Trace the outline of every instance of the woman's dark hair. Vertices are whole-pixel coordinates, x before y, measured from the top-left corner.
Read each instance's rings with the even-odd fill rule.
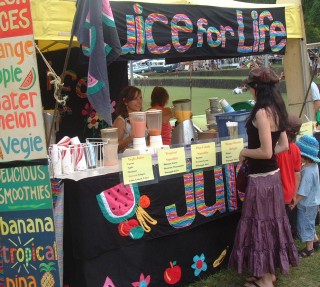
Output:
[[[260,67],[250,71],[246,84],[251,87],[255,90],[256,103],[253,108],[250,114],[247,124],[255,119],[255,116],[258,110],[263,108],[271,112],[276,124],[280,131],[284,131],[286,129],[288,120],[288,115],[284,101],[281,95],[279,84],[279,77],[272,69],[265,67]]]
[[[151,107],[158,105],[162,107],[164,107],[169,98],[169,95],[166,89],[162,87],[158,86],[155,86],[153,90],[151,96]]]
[[[127,102],[133,101],[138,91],[138,94],[141,94],[141,90],[138,88],[134,86],[127,86],[121,90],[120,94],[116,107],[116,112],[117,116],[121,116],[125,119],[129,117],[128,112],[126,104]]]

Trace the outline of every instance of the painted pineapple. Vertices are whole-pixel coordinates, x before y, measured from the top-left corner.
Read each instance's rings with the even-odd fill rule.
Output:
[[[42,263],[39,265],[41,273],[42,272],[46,272],[42,275],[41,280],[41,287],[53,287],[55,286],[55,282],[53,274],[50,272],[56,270],[54,267],[55,263],[53,262],[51,262],[47,264],[46,263]]]

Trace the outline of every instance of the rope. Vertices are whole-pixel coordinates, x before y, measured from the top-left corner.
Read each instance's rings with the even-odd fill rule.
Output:
[[[48,61],[46,59],[41,51],[37,45],[35,43],[35,46],[37,50],[41,56],[49,71],[47,74],[49,76],[53,77],[54,79],[49,82],[54,85],[54,97],[57,103],[65,107],[68,96],[65,96],[61,97],[61,92],[64,85],[65,84],[61,83],[61,79],[55,72]]]

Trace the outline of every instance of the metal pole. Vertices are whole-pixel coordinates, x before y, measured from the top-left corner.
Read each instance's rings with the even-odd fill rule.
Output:
[[[134,86],[134,82],[133,71],[133,61],[131,60],[130,59],[129,64],[130,79],[130,85],[133,86]]]

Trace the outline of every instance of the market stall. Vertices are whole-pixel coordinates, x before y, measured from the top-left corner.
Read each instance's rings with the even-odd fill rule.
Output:
[[[21,189],[26,183],[14,177],[21,166],[27,174],[30,193],[28,204],[18,198],[19,212],[11,212],[17,208],[15,201],[11,210],[2,202],[1,232],[6,231],[7,222],[15,220],[30,222],[30,216],[35,221],[48,220],[40,233],[29,224],[26,232],[15,231],[14,225],[1,241],[13,250],[22,237],[24,244],[33,244],[30,233],[37,233],[38,251],[26,250],[26,257],[21,258],[23,249],[19,248],[15,258],[2,257],[7,286],[33,279],[32,285],[50,286],[42,278],[49,278],[59,286],[63,284],[59,280],[64,273],[64,282],[72,287],[87,286],[157,286],[177,285],[181,286],[214,272],[226,264],[244,194],[236,192],[235,179],[239,151],[243,146],[243,140],[238,138],[219,142],[217,148],[214,141],[163,149],[157,153],[144,154],[121,159],[118,171],[86,165],[61,175],[64,179],[63,189],[65,198],[64,243],[64,270],[53,267],[60,260],[55,240],[55,228],[52,223],[51,194],[47,191],[49,175],[41,116],[37,122],[38,131],[32,126],[25,130],[16,124],[17,138],[12,145],[2,143],[1,166],[2,181],[7,180],[6,189]],[[172,6],[156,4],[119,1],[112,9],[119,11],[115,21],[122,21],[122,44],[129,48],[121,55],[124,61],[132,58],[148,57],[168,53],[168,58],[175,58],[185,52],[185,58],[207,58],[222,57],[225,51],[230,57],[240,54],[284,53],[286,40],[290,34],[294,38],[302,38],[300,25],[297,30],[289,18],[300,13],[299,6],[255,6],[230,2],[232,6],[206,9],[197,5]],[[67,41],[65,24],[73,15],[72,5],[66,1],[32,1],[35,31],[43,31],[35,37],[43,50],[62,47],[55,42]],[[86,116],[86,125],[95,125],[98,116],[91,114],[92,109],[87,100],[87,80],[70,69],[67,73],[69,84],[63,87],[65,94],[73,94],[78,105],[74,110],[63,109],[66,115],[76,112]],[[19,55],[14,55],[11,68],[15,68],[11,84],[17,90],[32,89],[34,82],[30,81],[21,86]],[[39,97],[33,110],[32,94],[27,105],[25,95],[18,104],[21,111],[28,108],[38,116],[41,112]],[[49,77],[39,83],[46,86],[42,96],[44,104],[53,93]],[[215,15],[226,12],[227,23],[221,18],[204,30],[210,18],[206,10]],[[150,35],[151,27],[156,22],[163,23],[158,28],[163,35],[160,42]],[[77,119],[73,118],[71,124],[76,130],[70,130],[63,136],[78,137],[80,132]],[[72,149],[82,151],[82,159],[86,157],[83,152],[84,147],[90,151],[90,144],[82,145],[78,138]],[[127,79],[126,61],[115,76],[121,75],[121,86]],[[21,148],[17,153],[16,142],[22,139],[32,146],[27,151],[21,142]],[[27,264],[31,259],[38,264],[21,270],[24,258]],[[1,116],[18,108],[13,103],[11,108],[1,108]],[[30,70],[33,63],[29,58],[22,67],[25,72]],[[8,119],[8,128],[4,137],[9,143],[12,133]],[[47,249],[45,266],[40,252],[45,244]],[[45,25],[41,18],[47,15],[49,20],[55,17],[55,22]],[[133,28],[134,23],[141,28],[128,35],[126,29]],[[62,155],[56,145],[52,150],[56,152],[54,161]],[[107,109],[112,111],[113,101],[118,100],[112,97]],[[25,48],[35,60],[35,52],[30,52],[28,43]],[[97,83],[90,77],[89,89]],[[268,27],[257,20],[268,19]],[[198,26],[196,32],[191,31],[193,25]],[[28,38],[33,33],[29,25]],[[38,193],[33,191],[35,181]],[[28,277],[30,270],[36,275]],[[176,5],[184,4],[179,1],[174,1]],[[178,153],[173,158],[169,153]],[[13,158],[9,152],[16,153]],[[88,46],[86,52],[92,52]],[[26,139],[24,132],[29,132]],[[190,4],[204,4],[199,2]]]

